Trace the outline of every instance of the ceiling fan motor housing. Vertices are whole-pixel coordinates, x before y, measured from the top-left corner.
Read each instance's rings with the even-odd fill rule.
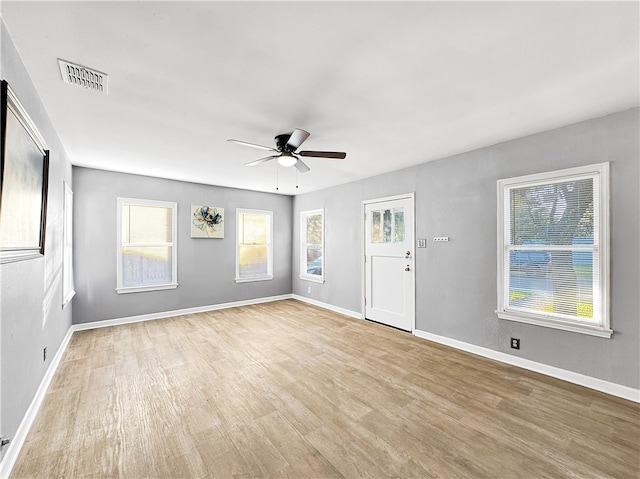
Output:
[[[284,152],[285,151],[289,151],[293,152],[293,150],[289,149],[287,149],[287,144],[289,140],[291,137],[292,133],[284,133],[286,134],[282,134],[275,136],[274,141],[275,139],[276,148],[280,151]]]

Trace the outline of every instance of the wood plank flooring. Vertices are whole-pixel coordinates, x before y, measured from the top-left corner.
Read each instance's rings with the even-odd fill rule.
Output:
[[[362,477],[479,478],[640,478],[640,405],[514,367],[448,348],[383,326],[343,316],[293,300],[282,301],[75,333],[12,472],[12,478],[201,478],[208,477],[357,478]]]

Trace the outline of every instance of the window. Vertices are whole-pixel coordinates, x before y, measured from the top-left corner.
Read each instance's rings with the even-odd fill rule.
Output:
[[[309,211],[301,212],[300,219],[300,278],[306,280],[318,282],[324,282],[324,209],[318,209]]]
[[[498,314],[500,318],[604,337],[611,337],[608,309],[608,178],[609,164],[603,163],[588,166],[498,181]]]
[[[177,203],[171,202],[118,198],[118,248],[117,271],[117,293],[126,293],[177,288],[177,262],[176,225]]]
[[[75,295],[72,260],[73,246],[72,242],[73,238],[73,193],[70,187],[64,182],[64,203],[63,226],[63,269],[62,273],[63,297],[63,310]]]
[[[272,211],[237,209],[237,240],[236,263],[236,282],[245,282],[267,280],[273,279],[273,258],[272,247],[273,225],[273,215]]]

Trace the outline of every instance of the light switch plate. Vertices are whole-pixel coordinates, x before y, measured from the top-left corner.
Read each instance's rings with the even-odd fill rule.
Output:
[[[426,248],[427,244],[427,240],[425,239],[418,239],[417,242],[417,247],[420,248]]]

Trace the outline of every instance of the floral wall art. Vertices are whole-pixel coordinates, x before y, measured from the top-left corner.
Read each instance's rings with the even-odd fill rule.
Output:
[[[224,238],[224,208],[205,206],[191,205],[191,238]]]

